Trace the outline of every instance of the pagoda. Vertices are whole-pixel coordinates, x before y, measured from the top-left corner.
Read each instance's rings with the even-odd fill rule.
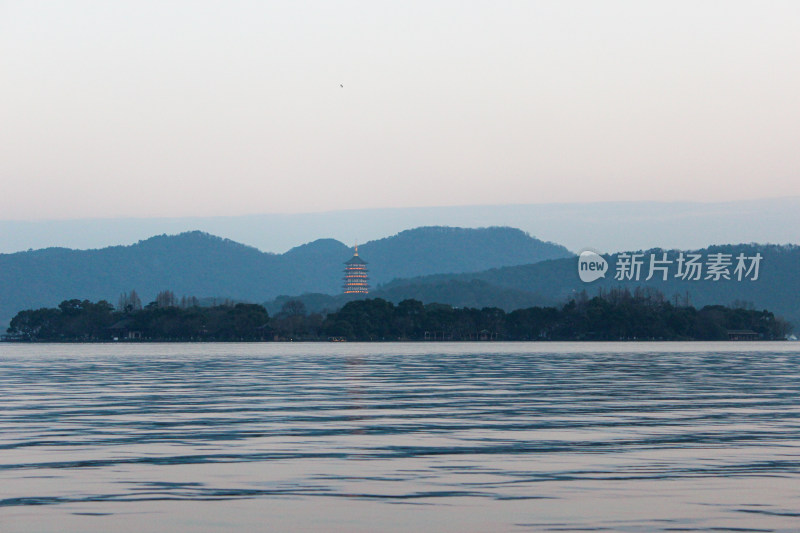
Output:
[[[358,246],[356,245],[353,257],[345,263],[343,292],[346,294],[368,294],[369,290],[367,263],[358,255]]]

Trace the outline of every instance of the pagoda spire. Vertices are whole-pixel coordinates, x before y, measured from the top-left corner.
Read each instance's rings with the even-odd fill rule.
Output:
[[[343,291],[346,294],[368,294],[369,290],[369,286],[368,271],[366,267],[367,263],[359,256],[357,243],[355,243],[353,257],[345,263]]]

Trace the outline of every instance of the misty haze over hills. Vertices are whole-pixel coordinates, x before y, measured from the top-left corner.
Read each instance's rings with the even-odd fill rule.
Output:
[[[800,197],[791,197],[730,202],[703,203],[681,202],[622,202],[504,205],[413,208],[371,209],[300,214],[268,214],[230,217],[89,219],[46,221],[0,221],[0,251],[5,253],[57,246],[81,249],[96,248],[137,242],[153,235],[198,230],[252,245],[263,251],[283,252],[300,243],[313,241],[323,234],[350,245],[397,233],[411,227],[434,225],[469,227],[507,226],[519,228],[544,240],[560,243],[575,252],[587,247],[606,252],[652,248],[656,246],[665,248],[696,249],[714,244],[752,242],[784,244],[798,242],[797,229],[800,225]]]

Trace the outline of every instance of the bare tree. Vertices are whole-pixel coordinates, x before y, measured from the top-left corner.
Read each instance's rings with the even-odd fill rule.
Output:
[[[141,300],[135,290],[131,290],[131,293],[123,293],[119,296],[117,309],[123,312],[128,313],[141,310],[142,306]]]
[[[177,300],[175,295],[171,290],[166,290],[158,293],[156,300],[156,304],[158,308],[177,307]]]

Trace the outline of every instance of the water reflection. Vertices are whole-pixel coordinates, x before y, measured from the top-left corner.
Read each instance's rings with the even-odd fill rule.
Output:
[[[620,531],[797,531],[800,496],[800,349],[786,344],[714,344],[587,344],[241,345],[3,346],[0,355],[0,476],[0,526],[3,531],[105,531],[184,530],[201,531],[261,529],[268,517],[272,530],[425,531],[607,530]],[[215,515],[202,505],[214,501]]]
[[[367,418],[365,413],[358,412],[365,408],[364,402],[365,384],[362,379],[362,374],[368,370],[363,356],[356,355],[345,357],[345,370],[347,378],[347,408],[351,412],[348,419],[354,423],[352,434],[363,434],[364,430],[358,422],[365,420]]]

